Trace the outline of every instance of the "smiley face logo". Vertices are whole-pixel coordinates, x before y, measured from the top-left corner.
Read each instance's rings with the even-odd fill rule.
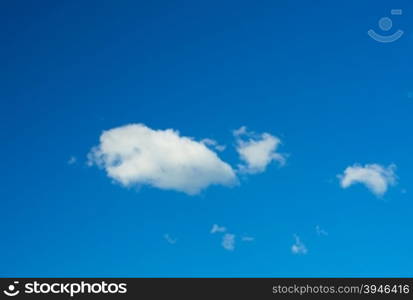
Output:
[[[384,43],[390,43],[398,40],[405,33],[401,30],[398,30],[392,34],[390,35],[382,35],[371,29],[371,30],[368,31],[368,35],[373,39],[379,42]],[[384,32],[388,32],[393,26],[393,20],[387,17],[383,17],[379,20],[378,24],[380,29]],[[402,10],[400,9],[392,9],[391,11],[391,15],[402,15]]]
[[[14,296],[18,295],[20,291],[16,289],[16,284],[17,286],[19,282],[18,281],[14,281],[14,283],[9,285],[7,290],[5,290],[3,291],[5,295],[13,297]]]

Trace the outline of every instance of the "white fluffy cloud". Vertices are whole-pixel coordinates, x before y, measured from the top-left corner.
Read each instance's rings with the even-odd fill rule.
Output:
[[[233,234],[227,233],[223,236],[221,245],[222,243],[223,248],[229,251],[231,251],[235,250],[235,235]]]
[[[179,132],[172,129],[160,130],[154,130],[142,124],[130,124],[103,132],[100,138],[100,144],[92,149],[88,156],[90,164],[95,164],[104,168],[108,176],[124,186],[141,185],[149,185],[157,188],[180,191],[189,194],[196,194],[210,185],[223,185],[230,186],[237,182],[236,175],[232,167],[220,159],[217,154],[206,146],[204,142],[198,142],[188,137],[180,136]]]
[[[245,126],[244,126],[233,132],[233,133],[236,138],[237,146],[236,150],[244,164],[240,165],[239,168],[241,172],[251,174],[264,172],[269,164],[273,161],[278,161],[281,165],[285,164],[286,159],[285,155],[278,153],[277,150],[281,143],[280,139],[272,135],[265,133],[258,135],[252,132],[248,132]]]
[[[293,254],[303,254],[301,255],[307,254],[308,251],[305,245],[304,245],[299,237],[300,236],[294,235],[295,243],[292,245],[291,250]]]
[[[387,167],[384,167],[378,164],[366,164],[364,167],[360,165],[356,164],[355,165],[347,167],[342,175],[337,175],[340,180],[340,184],[342,188],[348,188],[354,184],[359,183],[363,184],[373,193],[377,196],[383,196],[387,191],[389,186],[394,185],[397,179],[395,172],[396,166],[393,164]]]

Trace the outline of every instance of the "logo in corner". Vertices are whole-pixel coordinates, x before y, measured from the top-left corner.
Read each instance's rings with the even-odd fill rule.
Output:
[[[401,38],[404,33],[404,31],[399,29],[392,34],[390,35],[383,35],[378,33],[372,29],[368,30],[368,34],[370,37],[378,42],[385,43],[391,43],[396,41]],[[380,19],[378,23],[380,28],[383,32],[388,32],[391,28],[392,30],[393,24],[392,20],[388,17],[384,17]],[[402,9],[392,9],[391,11],[391,15],[402,15],[403,13]]]
[[[20,291],[16,289],[16,287],[19,283],[18,281],[14,281],[12,285],[11,283],[8,287],[8,289],[3,291],[5,295],[13,297],[14,296],[18,295],[20,292]]]

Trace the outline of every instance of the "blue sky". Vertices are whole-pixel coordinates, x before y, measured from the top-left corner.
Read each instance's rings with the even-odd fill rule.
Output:
[[[409,1],[371,1],[340,3],[333,1],[308,1],[168,1],[65,1],[10,1],[1,4],[0,91],[3,174],[0,186],[1,219],[0,276],[94,276],[175,277],[254,276],[290,277],[307,276],[413,276],[413,243],[412,162],[413,60],[413,4]],[[208,186],[193,196],[175,189],[164,189],[140,183],[127,187],[105,173],[105,167],[89,166],[87,156],[104,131],[122,127],[129,124],[143,124],[151,130],[177,129],[181,137],[192,137],[195,144],[208,137],[227,147],[223,152],[207,149],[232,168],[239,184]],[[244,137],[260,140],[265,132],[283,142],[274,151],[286,157],[285,165],[273,159],[262,172],[242,172],[237,165],[247,164],[238,154],[239,145],[232,132],[243,126],[257,135]],[[367,188],[366,181],[343,188],[337,176],[357,164],[362,168],[373,164],[395,172],[389,177],[373,174],[386,182],[386,191],[380,195]],[[378,26],[378,19],[388,16],[394,21],[390,34],[400,28],[405,34],[394,43],[379,43],[366,35],[369,28],[386,35]],[[221,243],[226,234],[234,237],[234,250],[225,249]],[[210,234],[214,224],[225,227],[227,231]],[[403,16],[391,16],[390,9],[403,8]],[[297,237],[303,251],[292,252]],[[242,241],[243,237],[252,237],[254,241]],[[317,232],[317,226],[329,234]]]

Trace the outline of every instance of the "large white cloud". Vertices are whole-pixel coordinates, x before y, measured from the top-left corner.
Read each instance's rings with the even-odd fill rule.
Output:
[[[180,191],[189,194],[197,194],[203,189],[211,185],[223,185],[230,186],[237,182],[236,175],[232,167],[220,159],[217,154],[206,146],[204,142],[198,142],[188,137],[180,136],[179,132],[171,129],[161,130],[154,130],[142,124],[132,124],[105,131],[100,138],[100,144],[92,149],[89,155],[89,163],[99,165],[105,169],[109,177],[125,186],[140,185],[149,185],[157,188]]]
[[[340,180],[340,184],[342,188],[347,188],[357,183],[363,184],[373,193],[377,196],[383,196],[387,191],[389,186],[396,184],[397,177],[395,173],[396,168],[397,167],[393,164],[387,167],[382,166],[378,164],[366,164],[364,167],[360,165],[356,164],[355,165],[347,167],[342,175],[337,175]]]
[[[278,161],[281,165],[285,164],[286,159],[285,155],[278,153],[277,150],[281,143],[280,139],[270,134],[266,133],[258,135],[252,132],[248,132],[245,126],[239,129],[234,131],[234,136],[236,137],[237,147],[236,149],[241,159],[245,164],[239,166],[241,172],[253,174],[264,172],[269,164],[274,161]]]

